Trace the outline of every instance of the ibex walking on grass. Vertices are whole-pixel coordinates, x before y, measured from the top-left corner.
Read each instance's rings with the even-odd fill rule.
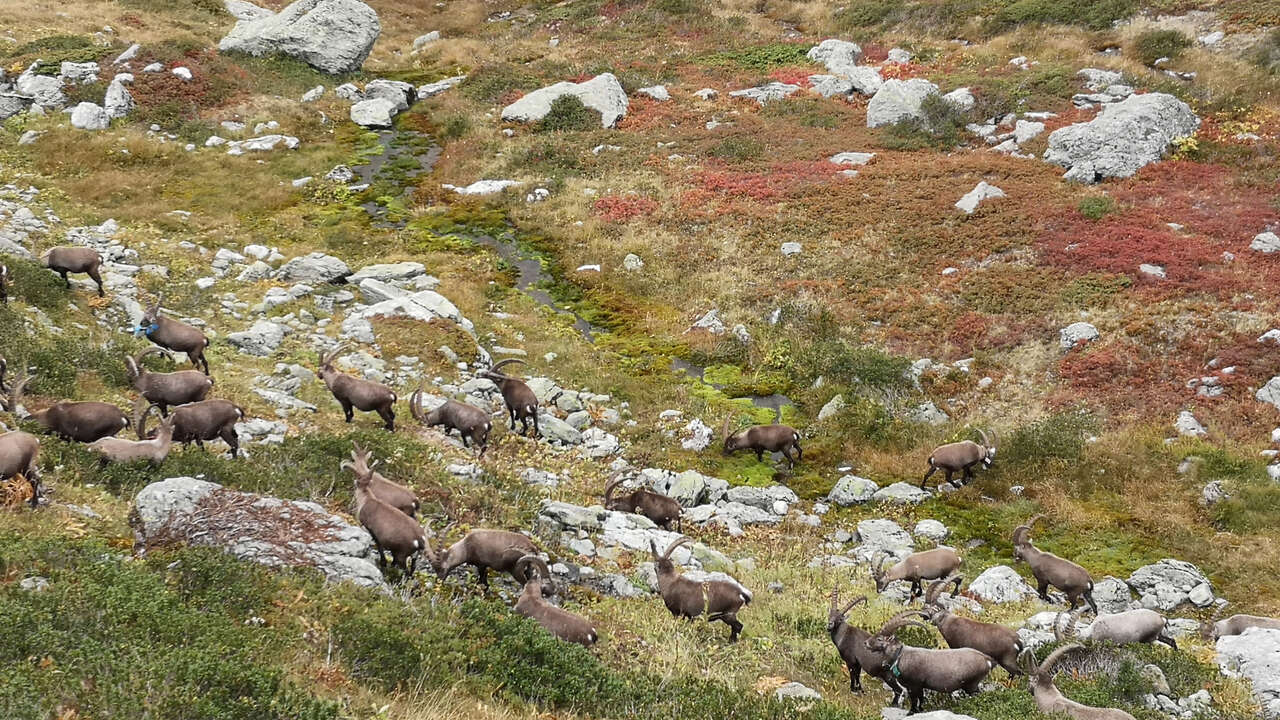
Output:
[[[162,417],[168,415],[168,407],[203,401],[213,385],[213,380],[199,370],[188,370],[166,373],[151,372],[142,364],[142,360],[149,354],[168,354],[163,348],[151,347],[132,357],[126,356],[125,361],[127,374],[132,387],[148,402],[158,407]]]
[[[866,642],[872,634],[861,628],[848,623],[846,617],[854,605],[867,602],[866,596],[859,596],[845,605],[843,609],[838,609],[838,586],[832,590],[826,630],[849,671],[851,692],[862,693],[861,673],[865,671],[869,675],[882,681],[893,693],[892,705],[897,705],[904,691],[892,673],[884,657],[867,649]]]
[[[1048,588],[1053,585],[1067,595],[1072,610],[1078,607],[1081,597],[1085,600],[1097,616],[1098,609],[1092,595],[1094,584],[1088,572],[1078,564],[1038,549],[1031,543],[1030,533],[1034,525],[1044,515],[1036,515],[1025,524],[1017,527],[1012,534],[1013,553],[1015,562],[1026,561],[1038,583],[1037,592],[1042,600],[1049,601]]]
[[[984,653],[970,648],[938,650],[906,646],[894,633],[905,626],[929,627],[912,618],[916,611],[906,611],[891,619],[874,635],[865,642],[866,647],[888,665],[890,671],[906,689],[910,699],[909,713],[914,714],[922,709],[925,689],[946,694],[962,689],[966,694],[976,694],[982,681],[996,665],[995,661]]]
[[[945,481],[954,487],[959,488],[974,479],[973,468],[980,463],[985,468],[990,468],[994,461],[997,449],[995,443],[989,440],[985,432],[980,429],[978,431],[982,438],[982,445],[968,440],[943,445],[935,448],[928,459],[929,469],[923,477],[920,487],[924,488],[929,478],[940,469],[945,472]],[[962,482],[958,484],[953,481],[952,477],[955,472],[963,472]]]
[[[45,252],[40,258],[41,264],[45,267],[59,274],[68,289],[72,288],[68,277],[68,273],[86,273],[97,285],[99,298],[104,296],[103,282],[99,272],[102,262],[101,255],[94,249],[83,247],[55,247]]]
[[[727,418],[723,428],[724,442],[723,449],[725,454],[731,454],[741,449],[747,449],[755,452],[758,461],[762,461],[764,452],[780,452],[787,459],[789,468],[793,468],[795,463],[802,459],[803,451],[800,445],[800,435],[795,429],[787,425],[777,424],[749,427],[730,434],[729,429],[730,422]]]
[[[659,555],[656,544],[650,539],[651,552],[656,568],[659,592],[667,608],[673,616],[692,620],[705,614],[708,622],[721,621],[731,627],[730,642],[736,641],[743,627],[742,623],[737,620],[737,612],[752,601],[753,595],[740,584],[721,580],[698,582],[685,578],[676,569],[671,557],[674,550],[684,544],[691,543],[692,539],[685,537],[674,541],[663,554]]]

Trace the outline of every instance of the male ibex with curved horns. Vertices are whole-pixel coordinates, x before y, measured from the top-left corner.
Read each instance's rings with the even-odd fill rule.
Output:
[[[1084,648],[1079,644],[1071,644],[1058,647],[1037,667],[1033,652],[1029,649],[1022,654],[1022,666],[1029,678],[1030,689],[1036,704],[1041,712],[1051,715],[1063,714],[1075,720],[1136,720],[1128,713],[1118,709],[1100,708],[1084,705],[1065,697],[1058,689],[1053,681],[1053,671],[1059,660],[1066,654]]]
[[[469,447],[474,443],[479,449],[479,457],[483,457],[487,450],[488,438],[492,423],[488,412],[468,404],[455,401],[450,399],[432,411],[424,413],[422,404],[423,384],[421,380],[418,388],[411,394],[409,402],[411,414],[417,421],[427,427],[444,426],[446,437],[453,430],[458,430],[464,446]]]
[[[538,422],[538,400],[536,395],[524,381],[508,375],[501,371],[502,366],[512,363],[528,364],[523,360],[516,358],[502,359],[480,375],[492,381],[499,387],[509,415],[511,432],[515,430],[516,421],[521,420],[521,436],[528,432],[529,421],[532,420],[535,437],[541,434]]]
[[[741,449],[753,450],[757,456],[757,462],[762,461],[764,452],[780,452],[787,459],[789,468],[793,468],[795,463],[802,459],[803,451],[800,445],[800,435],[794,428],[782,424],[760,425],[752,426],[730,434],[730,419],[726,418],[722,432],[724,438],[723,451],[727,456]]]
[[[377,499],[395,508],[411,518],[415,517],[420,505],[415,493],[408,488],[389,480],[375,469],[380,461],[372,459],[372,453],[362,447],[357,443],[353,443],[351,454],[351,462],[342,466],[350,469],[358,476],[370,473],[369,489]]]
[[[946,585],[954,581],[957,591],[963,578],[957,574],[932,583],[926,593],[921,615],[938,629],[950,648],[970,648],[980,651],[993,659],[1011,675],[1022,673],[1017,660],[1024,647],[1016,631],[1003,625],[982,622],[956,615],[943,605],[939,598],[940,593]]]
[[[1168,631],[1166,618],[1158,612],[1146,608],[1099,616],[1079,637],[1094,642],[1108,642],[1120,645],[1136,643],[1145,644],[1163,643],[1176,650],[1176,641]],[[1055,637],[1060,642],[1076,637],[1076,620],[1081,610],[1075,610],[1065,613],[1059,613],[1054,622]],[[1064,630],[1062,620],[1066,618]]]
[[[656,568],[659,592],[667,608],[674,617],[682,617],[692,620],[705,614],[708,622],[721,621],[731,627],[730,642],[736,641],[743,627],[742,623],[737,620],[737,613],[754,598],[746,588],[735,582],[716,580],[698,582],[685,578],[676,569],[671,557],[674,550],[682,545],[693,542],[691,538],[683,537],[673,542],[663,554],[659,555],[656,544],[650,539],[651,551]]]
[[[322,353],[320,357],[320,367],[317,374],[343,409],[346,423],[352,423],[354,414],[353,409],[369,412],[377,412],[384,422],[386,430],[394,432],[394,405],[397,400],[397,394],[386,386],[379,383],[345,374],[336,369],[333,364],[338,355],[347,348],[348,344],[341,344],[329,353]]]
[[[1030,534],[1034,524],[1045,515],[1035,515],[1026,524],[1016,527],[1012,536],[1014,562],[1026,561],[1038,583],[1037,592],[1042,600],[1051,601],[1047,591],[1050,586],[1056,587],[1068,597],[1072,611],[1078,606],[1082,596],[1097,616],[1098,609],[1092,595],[1094,584],[1088,572],[1078,564],[1037,548],[1031,543]]]
[[[990,468],[994,461],[997,448],[995,442],[991,441],[983,430],[977,429],[982,439],[981,445],[970,440],[941,445],[934,449],[928,460],[929,468],[922,480],[920,487],[924,488],[929,478],[940,469],[945,472],[945,481],[954,487],[959,488],[974,479],[973,467],[980,463],[985,468]],[[958,484],[953,481],[952,477],[955,472],[963,472],[962,482]]]
[[[1235,614],[1225,619],[1219,619],[1227,606],[1226,602],[1216,609],[1210,619],[1202,623],[1200,630],[1202,638],[1207,641],[1216,641],[1219,637],[1242,634],[1248,628],[1255,627],[1273,629],[1280,629],[1280,619],[1271,617],[1242,614]]]
[[[929,627],[912,618],[918,611],[905,611],[892,618],[875,634],[865,641],[866,647],[888,665],[890,673],[904,686],[910,699],[909,715],[921,711],[925,689],[946,694],[962,689],[966,694],[976,694],[982,681],[997,664],[994,660],[982,652],[969,648],[937,650],[906,646],[894,633],[905,626]]]
[[[827,631],[849,671],[851,692],[862,693],[861,673],[865,671],[869,675],[882,681],[893,693],[892,705],[897,705],[903,693],[903,688],[889,671],[889,666],[883,657],[869,650],[865,644],[872,634],[862,628],[848,623],[846,617],[854,605],[868,602],[865,595],[857,597],[845,605],[842,609],[838,609],[838,584],[832,591],[827,623]]]
[[[134,332],[135,336],[144,335],[155,345],[168,350],[185,353],[194,367],[201,368],[205,375],[209,375],[209,364],[203,353],[210,342],[201,330],[180,321],[161,315],[161,304],[164,297],[161,293],[153,305],[146,310],[138,326]]]
[[[682,530],[682,506],[674,499],[645,488],[639,488],[617,498],[613,498],[613,493],[623,481],[623,477],[615,477],[606,484],[604,491],[604,507],[608,510],[640,514],[666,530],[671,530],[673,522]]]
[[[28,433],[20,431],[11,431],[0,434],[0,481],[20,476],[24,477],[31,486],[32,492],[30,503],[32,508],[37,507],[39,501],[40,475],[36,464],[39,456],[40,444],[38,438]],[[14,382],[13,386],[6,386],[4,381],[7,364],[4,359],[0,357],[0,409],[6,412],[14,412],[21,403],[23,389],[30,378],[24,373]]]
[[[134,356],[125,356],[127,376],[133,388],[149,403],[157,407],[162,417],[167,416],[169,407],[197,402],[205,399],[213,384],[212,378],[198,370],[187,370],[165,373],[151,372],[141,362],[147,355],[158,354],[168,356],[168,352],[160,347],[150,347]]]
[[[510,573],[522,586],[530,580],[526,566],[520,564],[520,560],[529,555],[536,555],[539,551],[530,538],[519,533],[499,530],[477,529],[470,532],[438,556],[427,547],[429,559],[438,577],[442,580],[457,567],[469,564],[477,569],[479,583],[488,589],[488,570]],[[439,534],[441,539],[448,532],[447,528]]]
[[[591,623],[583,618],[552,604],[543,598],[552,577],[545,562],[536,555],[526,555],[517,562],[519,573],[529,578],[525,583],[521,594],[515,604],[515,611],[519,614],[534,620],[551,634],[563,640],[589,647],[598,640],[598,635]]]

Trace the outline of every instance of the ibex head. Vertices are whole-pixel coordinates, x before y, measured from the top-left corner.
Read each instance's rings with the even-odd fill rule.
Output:
[[[860,603],[866,603],[868,599],[865,595],[859,596],[850,601],[842,608],[838,608],[839,595],[837,586],[832,591],[830,598],[830,605],[828,613],[827,626],[828,633],[836,632],[834,631],[845,622],[845,617],[852,608],[854,606]]]
[[[163,294],[160,294],[153,305],[145,310],[134,332],[135,337],[144,335],[150,337],[159,328],[158,321],[160,314],[160,310],[163,299]]]

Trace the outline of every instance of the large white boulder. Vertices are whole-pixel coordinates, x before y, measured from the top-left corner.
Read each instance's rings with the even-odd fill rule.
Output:
[[[1173,610],[1187,601],[1199,607],[1206,607],[1214,601],[1211,583],[1195,565],[1175,559],[1164,559],[1154,564],[1139,568],[1128,579],[1128,585],[1137,592],[1143,607],[1166,611]]]
[[[93,103],[81,102],[71,112],[71,123],[74,128],[93,131],[104,130],[109,126],[110,118],[103,108]]]
[[[542,119],[550,112],[552,103],[560,97],[567,95],[575,96],[587,107],[600,112],[602,128],[612,128],[626,114],[628,107],[627,95],[617,78],[612,73],[603,73],[583,83],[562,82],[534,91],[502,109],[502,119],[507,121],[534,122]]]
[[[1257,391],[1255,396],[1258,401],[1268,403],[1280,410],[1280,375],[1273,377],[1261,388]]]
[[[1262,716],[1269,718],[1280,718],[1280,629],[1251,628],[1239,635],[1224,636],[1218,639],[1216,645],[1218,665],[1224,674],[1244,677],[1252,683],[1255,696],[1262,707]]]
[[[807,54],[809,59],[822,64],[834,75],[848,75],[849,70],[856,67],[863,54],[860,46],[852,42],[836,39],[826,39],[809,50]]]
[[[298,0],[275,14],[242,1],[237,2],[239,20],[231,31],[219,43],[219,50],[243,52],[255,56],[281,54],[296,58],[325,73],[340,74],[359,70],[380,34],[381,28],[377,13],[369,6],[358,0]]]
[[[133,75],[125,73],[117,75],[108,86],[104,99],[104,109],[110,119],[126,117],[133,109],[135,105],[131,94],[125,85],[133,81]]]
[[[349,112],[351,121],[365,128],[388,128],[392,126],[394,118],[397,113],[396,104],[391,100],[384,98],[373,98],[360,101],[352,105]]]
[[[884,82],[872,98],[867,108],[867,127],[874,128],[893,124],[907,120],[923,120],[923,104],[926,98],[939,93],[938,87],[930,81],[919,78],[906,80],[891,79]]]
[[[1068,168],[1063,178],[1093,184],[1107,177],[1128,178],[1145,165],[1160,160],[1174,139],[1192,135],[1201,122],[1188,105],[1175,97],[1164,93],[1148,93],[1131,96],[1120,102],[1107,105],[1093,120],[1061,128],[1049,135],[1049,147],[1044,156],[1047,161]]]
[[[999,565],[987,569],[970,584],[969,591],[983,601],[996,604],[1014,603],[1036,596],[1036,591],[1011,566]]]

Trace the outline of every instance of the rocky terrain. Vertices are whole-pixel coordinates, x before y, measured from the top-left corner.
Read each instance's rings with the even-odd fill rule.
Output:
[[[1058,663],[1056,684],[1071,699],[1145,719],[1280,717],[1280,628],[1202,635],[1203,623],[1236,613],[1280,617],[1280,105],[1280,13],[1268,1],[1188,2],[569,0],[565,2],[286,0],[41,0],[0,5],[0,351],[3,430],[37,435],[39,495],[21,472],[0,486],[0,715],[6,718],[898,718],[907,712],[873,676],[856,693],[825,621],[833,586],[845,601],[867,595],[846,621],[874,632],[905,608],[921,609],[908,580],[876,585],[875,572],[922,550],[954,548],[964,591],[939,601],[953,614],[1009,627],[1039,662],[1072,637],[1087,646]],[[61,400],[110,402],[133,424],[145,406],[125,361],[152,345],[151,307],[205,335],[214,397],[235,403],[236,458],[222,439],[174,446],[162,461],[117,463],[41,429],[42,412]],[[424,552],[413,577],[381,565],[345,463],[358,442],[421,501],[416,517],[437,552],[479,527],[517,531],[533,538],[558,586],[552,602],[589,620],[601,639],[589,649],[562,642],[512,610],[522,586],[496,571],[486,591],[468,567],[438,578]],[[1033,542],[1087,570],[1100,617],[1143,608],[1161,613],[1176,644],[1113,644],[1055,588],[1042,600],[1030,564],[1016,561],[1015,528],[1035,516]],[[663,605],[654,555],[687,536],[670,557],[686,579],[744,589],[739,641],[718,623],[676,621]],[[973,695],[928,692],[921,718],[1044,719],[1024,677],[995,668]],[[426,412],[454,399],[493,415],[485,453],[415,419],[408,399],[418,389]],[[357,411],[349,425],[324,380],[326,355],[337,373],[383,384],[395,394],[393,433],[375,413]],[[797,428],[804,457],[721,451],[726,432],[777,421]],[[604,505],[608,480],[676,499],[682,518],[670,527]],[[968,440],[996,450],[967,485],[926,474],[935,446]],[[485,371],[502,361],[538,398],[538,432],[511,431],[500,386]],[[41,258],[60,245],[96,250],[102,287],[78,271],[65,282]],[[138,360],[153,374],[191,368],[178,352]],[[948,647],[933,626],[902,629],[907,645]]]

